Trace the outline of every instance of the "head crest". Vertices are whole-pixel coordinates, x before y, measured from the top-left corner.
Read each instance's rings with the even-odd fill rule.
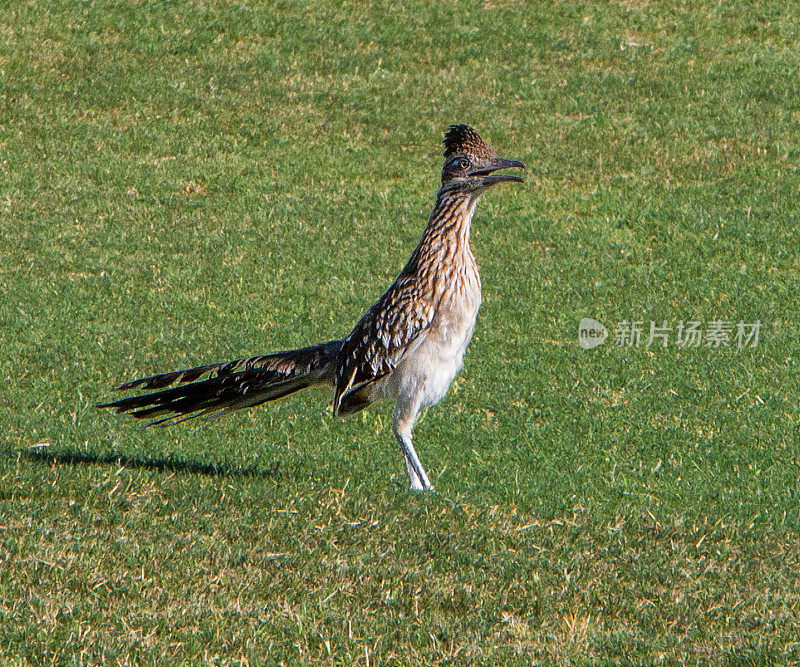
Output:
[[[480,157],[489,157],[494,156],[494,152],[482,139],[475,129],[464,124],[455,124],[450,126],[444,136],[443,143],[445,146],[444,156],[447,157],[454,154],[461,153],[465,153]]]

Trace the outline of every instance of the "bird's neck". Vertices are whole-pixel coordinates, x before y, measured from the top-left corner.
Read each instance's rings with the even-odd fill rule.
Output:
[[[454,250],[460,249],[469,252],[469,243],[472,218],[480,195],[472,195],[461,193],[444,193],[440,192],[437,196],[437,200],[421,240],[420,246],[428,245],[432,251],[449,249]]]
[[[413,274],[443,288],[449,285],[467,269],[477,276],[477,267],[469,245],[471,222],[479,196],[460,193],[444,193],[440,192],[428,223],[417,247],[405,268],[404,273]]]

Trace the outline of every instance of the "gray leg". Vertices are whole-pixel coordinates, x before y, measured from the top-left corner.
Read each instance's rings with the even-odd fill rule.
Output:
[[[412,430],[419,411],[418,405],[404,401],[398,400],[393,417],[393,430],[403,453],[412,489],[418,491],[431,490],[432,487],[413,446],[412,439]]]

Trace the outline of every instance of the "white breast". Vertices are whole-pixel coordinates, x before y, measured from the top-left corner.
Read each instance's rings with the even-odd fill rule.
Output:
[[[419,400],[419,408],[429,407],[439,402],[446,394],[457,373],[462,367],[464,354],[472,336],[481,299],[480,281],[474,260],[470,254],[444,295],[437,309],[437,314],[426,332],[411,347],[393,373],[375,388],[375,397]]]

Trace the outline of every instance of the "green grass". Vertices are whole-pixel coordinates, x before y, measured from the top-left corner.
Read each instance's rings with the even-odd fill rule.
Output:
[[[800,10],[786,1],[382,3],[155,2],[6,2],[0,2],[0,373],[0,658],[4,662],[322,662],[384,664],[669,661],[786,662],[799,659],[800,467],[798,202],[800,198]],[[484,198],[475,219],[473,245],[483,272],[484,304],[464,371],[446,400],[418,424],[416,445],[438,493],[410,495],[385,404],[347,421],[334,420],[320,393],[217,421],[144,431],[93,408],[115,383],[140,375],[343,336],[401,268],[422,230],[438,183],[441,133],[452,121],[473,123],[503,154],[529,164],[526,186],[499,188]],[[579,348],[576,323],[585,315],[603,320],[762,320],[765,329],[755,349]]]

